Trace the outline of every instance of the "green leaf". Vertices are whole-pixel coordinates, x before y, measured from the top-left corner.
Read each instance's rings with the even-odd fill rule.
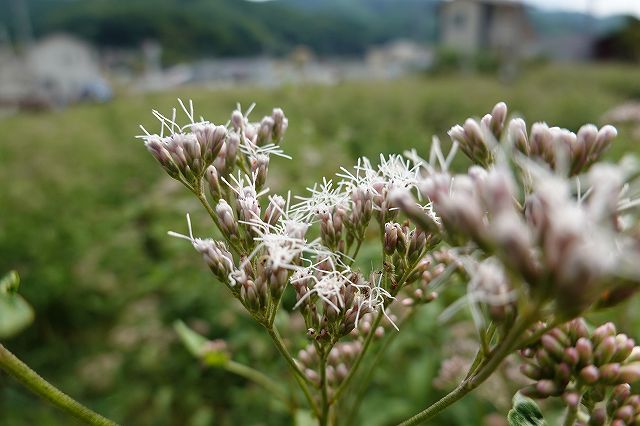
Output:
[[[174,328],[176,332],[189,352],[195,357],[202,360],[207,365],[217,367],[224,366],[229,360],[229,355],[224,351],[213,349],[210,344],[210,340],[199,334],[191,329],[181,320],[174,321]]]
[[[525,397],[518,393],[517,392],[513,399],[513,407],[509,412],[507,417],[509,426],[542,426],[546,425],[543,415],[536,402],[529,398]]]
[[[18,275],[15,271],[11,271],[0,280],[0,338],[5,338],[13,336],[25,328],[33,321],[34,313],[30,305],[17,292],[20,280]]]
[[[13,294],[17,293],[18,287],[19,289],[20,279],[18,273],[15,271],[11,271],[5,275],[0,281],[0,294]]]
[[[317,420],[315,420],[310,411],[306,410],[295,410],[294,425],[297,426],[313,426],[317,425]]]

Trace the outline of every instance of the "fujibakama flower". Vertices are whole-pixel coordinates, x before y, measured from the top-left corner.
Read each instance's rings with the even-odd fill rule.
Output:
[[[217,126],[203,119],[195,121],[193,106],[191,100],[188,109],[181,100],[178,100],[183,111],[189,120],[188,124],[181,126],[176,122],[176,111],[174,107],[171,119],[153,109],[153,114],[161,123],[160,134],[151,134],[144,127],[140,126],[144,134],[138,137],[143,139],[147,148],[167,172],[171,176],[177,179],[181,176],[192,185],[197,184],[207,167],[212,164],[222,147],[227,136],[227,129],[223,126]],[[168,136],[163,136],[166,129]]]
[[[477,327],[481,327],[485,325],[484,317],[480,312],[478,308],[483,306],[486,307],[488,316],[495,321],[503,320],[510,312],[513,303],[517,300],[518,294],[517,290],[512,287],[502,264],[495,258],[489,258],[481,262],[477,262],[467,257],[462,259],[467,273],[470,278],[467,289],[466,298],[470,306],[472,315]]]
[[[340,313],[345,306],[344,299],[342,295],[345,288],[350,282],[349,278],[352,272],[348,268],[340,269],[336,267],[337,261],[330,256],[321,260],[321,262],[326,264],[326,261],[329,260],[330,269],[328,270],[319,267],[318,263],[309,266],[299,273],[297,278],[292,278],[291,282],[295,283],[303,279],[309,286],[309,291],[300,298],[294,307],[294,309],[300,306],[306,300],[314,295],[325,303],[337,313]]]
[[[341,185],[346,187],[347,191],[352,190],[355,188],[360,188],[366,191],[372,192],[376,192],[373,186],[375,182],[381,181],[378,171],[372,167],[370,160],[365,157],[359,157],[352,171],[344,167],[340,168],[341,172],[335,175],[342,178]]]
[[[383,274],[378,274],[377,280],[374,273],[372,275],[370,282],[362,284],[353,284],[359,291],[355,298],[355,303],[357,307],[357,313],[355,321],[356,328],[357,327],[361,314],[372,312],[380,311],[393,327],[398,331],[400,330],[387,312],[386,309],[388,303],[396,299],[387,290],[382,287],[382,282]]]
[[[457,153],[459,145],[458,141],[453,140],[449,153],[445,156],[439,138],[434,136],[431,143],[429,159],[428,161],[419,156],[416,150],[412,149],[404,152],[404,156],[414,163],[419,168],[428,174],[437,173],[435,172],[447,173]]]
[[[349,203],[350,199],[349,194],[341,185],[334,186],[333,180],[327,180],[324,177],[322,183],[306,188],[311,194],[309,197],[295,196],[300,201],[291,208],[291,213],[302,221],[311,222],[318,220],[321,213],[332,213],[335,208],[340,207],[345,209],[349,209]]]
[[[390,191],[397,188],[404,188],[411,189],[417,184],[418,178],[419,165],[414,165],[412,166],[410,161],[405,159],[399,155],[389,155],[386,159],[381,153],[380,158],[380,163],[378,166],[379,174],[384,180]]]
[[[184,239],[191,242],[193,246],[198,252],[202,254],[204,260],[214,273],[222,280],[226,282],[228,277],[235,268],[233,257],[222,242],[216,241],[212,239],[207,239],[195,238],[193,235],[191,222],[189,214],[186,215],[187,220],[189,235],[185,235],[171,231],[168,232],[169,235],[177,238]],[[233,287],[235,284],[235,280],[228,283]]]

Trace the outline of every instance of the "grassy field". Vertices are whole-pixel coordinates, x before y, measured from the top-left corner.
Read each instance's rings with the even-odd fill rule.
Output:
[[[271,187],[276,193],[291,186],[299,192],[323,176],[329,176],[362,155],[373,157],[414,147],[426,154],[432,134],[445,139],[447,129],[470,115],[481,115],[502,99],[529,122],[542,120],[574,130],[587,121],[602,124],[602,113],[627,100],[640,99],[640,70],[621,67],[553,66],[530,70],[508,85],[490,77],[458,75],[414,78],[391,82],[339,84],[331,87],[285,87],[272,90],[245,88],[229,90],[185,89],[168,93],[125,96],[105,105],[85,105],[43,114],[22,114],[0,121],[0,270],[18,269],[23,278],[22,294],[34,305],[37,315],[35,325],[6,344],[46,377],[105,414],[128,424],[275,425],[291,423],[280,407],[272,405],[262,390],[220,371],[202,369],[177,342],[170,323],[183,318],[208,336],[228,339],[237,360],[264,365],[272,371],[285,371],[270,345],[219,289],[187,244],[165,237],[168,229],[184,231],[184,212],[191,211],[196,218],[198,234],[209,235],[204,215],[182,189],[166,177],[137,139],[138,124],[157,129],[149,110],[169,111],[179,97],[193,100],[198,113],[217,124],[226,122],[237,101],[246,106],[256,101],[255,120],[275,106],[282,107],[291,122],[284,147],[294,160],[275,159],[270,166]],[[358,424],[383,425],[401,419],[442,394],[430,385],[441,360],[439,348],[450,333],[436,323],[438,306],[433,304],[389,352],[393,368],[377,372]],[[68,424],[68,419],[0,375],[0,413],[13,425]],[[479,418],[495,408],[481,398],[469,398],[433,424],[481,424]],[[626,151],[640,151],[630,129],[623,127],[609,157],[618,158]],[[631,329],[638,316],[624,316],[633,309],[628,305],[619,312],[625,331],[640,339],[639,329]]]

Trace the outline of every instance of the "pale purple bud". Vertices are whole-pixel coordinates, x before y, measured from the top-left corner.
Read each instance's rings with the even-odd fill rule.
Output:
[[[245,123],[245,119],[242,113],[238,110],[234,110],[232,113],[231,118],[231,123],[234,129],[237,130],[241,130],[243,127]]]
[[[305,365],[309,365],[312,363],[312,359],[311,357],[306,350],[303,349],[298,352],[298,359]]]
[[[627,359],[627,358],[631,353],[635,345],[634,340],[629,338],[624,334],[619,334],[615,337],[616,343],[616,350],[614,355],[612,359],[615,362],[621,362]]]
[[[594,357],[596,365],[600,365],[608,363],[612,358],[615,352],[616,348],[616,341],[614,336],[606,336],[596,347],[594,351]]]
[[[387,255],[392,255],[395,251],[397,246],[398,238],[398,231],[399,225],[395,223],[389,222],[385,224],[384,243],[384,250]]]
[[[615,326],[612,322],[608,322],[596,328],[593,333],[592,338],[593,343],[596,347],[606,336],[615,336],[617,332]]]
[[[625,426],[628,425],[633,424],[634,407],[628,405],[624,405],[614,412],[614,417],[622,421],[620,424]],[[616,423],[612,423],[612,426],[615,424]]]
[[[283,110],[279,108],[274,108],[272,112],[271,119],[272,117],[274,123],[273,130],[273,138],[276,143],[279,143],[282,139],[288,127],[288,120],[285,116]]]
[[[631,394],[631,387],[628,383],[624,383],[614,387],[611,393],[611,395],[607,404],[607,411],[612,414],[617,408],[624,404],[627,399]]]
[[[199,123],[193,125],[191,129],[197,140],[200,146],[201,151],[200,153],[206,165],[211,164],[218,154],[221,149],[227,134],[227,129],[223,126],[218,126],[208,123]]]
[[[241,291],[241,298],[244,302],[250,309],[255,310],[259,309],[260,303],[257,289],[255,283],[251,280],[247,280],[242,284]]]
[[[550,396],[557,396],[561,394],[564,389],[560,385],[555,382],[551,380],[541,380],[537,382],[536,387],[537,391],[538,391],[543,399]]]
[[[499,139],[502,133],[507,115],[508,111],[507,105],[503,102],[499,102],[499,103],[495,105],[491,113],[490,129],[496,138]]]
[[[587,338],[589,337],[589,331],[585,319],[580,317],[569,322],[568,331],[568,337],[570,338],[570,342],[577,342],[578,339],[582,337]]]
[[[158,136],[155,135],[148,138],[145,142],[145,146],[149,152],[153,155],[167,173],[173,178],[178,178],[180,171],[178,167],[174,162],[171,155],[167,149],[165,141]]]
[[[598,368],[593,365],[588,365],[581,370],[579,374],[580,378],[587,384],[592,384],[598,381],[600,377],[600,372]]]
[[[640,361],[640,347],[636,346],[635,345],[630,354],[626,359],[625,361],[628,363],[636,362]]]
[[[240,136],[235,133],[230,133],[228,137],[225,142],[225,156],[224,160],[225,166],[224,174],[227,175],[232,171],[235,166],[236,159],[238,150],[240,143]]]
[[[619,377],[621,367],[619,363],[610,363],[599,367],[600,377],[602,381],[608,384],[612,384],[616,383]]]
[[[510,139],[514,145],[519,151],[528,156],[530,155],[530,149],[527,132],[526,124],[523,119],[517,118],[511,120],[509,124],[509,128],[508,132]]]
[[[344,363],[339,363],[336,368],[336,374],[339,380],[344,380],[348,375],[349,371],[347,367]]]
[[[605,407],[596,407],[592,412],[589,421],[589,426],[603,426],[606,424],[607,418],[607,414],[604,408]]]
[[[320,377],[314,370],[307,368],[304,372],[305,376],[312,382],[316,384],[319,384],[320,382]]]
[[[591,341],[584,337],[580,337],[576,343],[575,347],[580,359],[580,365],[590,365],[593,361],[593,346]]]
[[[217,202],[222,196],[222,192],[219,180],[218,172],[216,168],[212,165],[207,167],[205,174],[205,177],[208,184],[209,189],[212,196]]]
[[[640,363],[634,363],[630,364],[624,365],[620,368],[619,376],[618,379],[623,382],[628,384],[634,383],[640,379]]]
[[[579,355],[575,347],[569,347],[564,350],[563,361],[567,363],[568,364],[573,366],[577,364],[579,360]]]
[[[220,226],[222,232],[229,236],[238,236],[238,225],[234,217],[232,208],[224,199],[220,199],[219,203],[216,206],[215,210]]]
[[[269,203],[266,209],[264,214],[263,221],[271,225],[275,225],[278,221],[282,214],[286,205],[286,201],[281,195],[275,195],[270,198]]]
[[[577,407],[580,402],[581,396],[578,392],[573,391],[569,391],[564,393],[562,397],[566,405],[570,407]]]
[[[273,138],[274,119],[270,117],[264,117],[261,122],[258,131],[256,144],[259,146],[265,145],[271,142]]]
[[[251,171],[255,178],[255,186],[258,191],[261,189],[266,181],[268,171],[269,159],[269,155],[259,154],[251,160]]]
[[[604,125],[599,131],[596,137],[595,145],[591,153],[593,155],[598,156],[602,154],[606,148],[610,145],[613,140],[617,135],[617,129],[610,125]],[[597,160],[597,157],[592,160]]]
[[[529,378],[533,380],[538,380],[542,378],[543,377],[542,370],[541,368],[535,365],[527,363],[525,363],[520,365],[520,370],[522,374]]]

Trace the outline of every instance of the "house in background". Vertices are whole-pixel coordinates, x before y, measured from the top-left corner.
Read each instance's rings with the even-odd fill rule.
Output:
[[[45,109],[54,106],[65,105],[83,100],[102,101],[109,99],[112,94],[110,86],[102,74],[98,56],[89,45],[74,37],[62,34],[49,36],[25,46],[21,52],[16,52],[7,40],[0,44],[0,107],[12,109]]]
[[[74,37],[63,34],[55,34],[40,40],[27,49],[25,57],[28,70],[32,77],[37,91],[51,99],[55,104],[65,104],[85,99],[96,100],[107,100],[111,95],[110,87],[101,75],[100,64],[98,56],[88,44]]]
[[[512,0],[451,0],[442,3],[440,10],[439,35],[441,46],[468,55],[473,55],[486,52],[506,57],[518,57],[529,56],[532,52],[535,35],[525,7],[520,1]]]

